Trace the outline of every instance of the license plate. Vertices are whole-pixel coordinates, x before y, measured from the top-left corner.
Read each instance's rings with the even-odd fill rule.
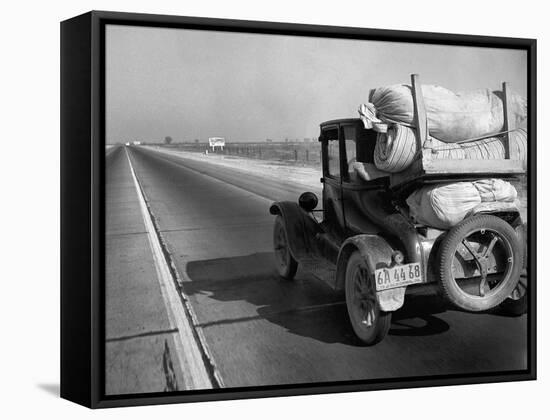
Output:
[[[422,282],[422,277],[420,263],[412,263],[410,264],[401,265],[389,268],[383,268],[375,270],[376,290],[379,291],[401,287]]]

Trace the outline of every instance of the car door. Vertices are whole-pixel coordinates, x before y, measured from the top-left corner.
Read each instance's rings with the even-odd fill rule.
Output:
[[[342,204],[346,236],[348,236],[359,233],[359,226],[362,225],[360,211],[356,202],[361,190],[363,186],[359,184],[353,165],[357,160],[357,147],[355,133],[355,127],[350,125],[345,125],[340,128],[340,134],[342,145],[343,145],[341,158],[342,164],[341,184]]]
[[[361,181],[357,175],[353,166],[355,162],[370,162],[373,157],[375,136],[367,136],[364,129],[356,124],[347,124],[340,127],[341,149],[341,199],[346,237],[362,233],[375,233],[378,229],[371,219],[370,214],[371,207],[379,207],[374,203],[378,203],[377,192],[381,188],[377,181],[371,182]]]
[[[342,170],[341,163],[341,137],[339,134],[339,127],[337,124],[329,126],[323,128],[322,135],[323,161],[323,184],[324,182],[323,195],[324,223],[326,230],[341,238],[345,231],[344,215],[342,205],[342,192],[341,185],[342,179],[341,174]]]

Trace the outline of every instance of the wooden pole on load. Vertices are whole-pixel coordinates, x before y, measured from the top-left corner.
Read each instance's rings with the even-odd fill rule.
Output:
[[[511,140],[511,133],[507,131],[516,129],[514,121],[511,116],[511,96],[509,90],[509,86],[507,82],[503,82],[502,87],[503,99],[502,97],[503,104],[504,120],[503,129],[506,133],[503,138],[505,154],[506,159],[515,160],[519,159],[516,147],[512,147]]]
[[[418,150],[421,150],[424,145],[429,148],[431,148],[431,140],[429,142],[427,118],[419,76],[418,74],[411,74],[411,81],[412,93],[414,108],[414,123],[416,127],[417,137],[417,142]]]

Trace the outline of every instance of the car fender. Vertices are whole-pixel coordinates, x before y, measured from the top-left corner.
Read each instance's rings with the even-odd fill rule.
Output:
[[[298,261],[305,259],[316,253],[314,238],[316,234],[321,232],[321,229],[316,221],[312,218],[310,214],[303,210],[297,203],[288,201],[275,202],[271,205],[269,210],[272,215],[281,215],[283,220],[289,244],[290,251],[294,259]]]
[[[391,266],[392,262],[393,249],[386,240],[377,235],[369,234],[362,234],[348,238],[341,246],[337,261],[335,289],[343,289],[345,285],[345,276],[347,263],[352,253],[357,250],[365,260],[370,276],[374,277],[375,269]],[[380,309],[387,312],[396,310],[403,306],[406,287],[401,287],[377,292],[377,297]]]

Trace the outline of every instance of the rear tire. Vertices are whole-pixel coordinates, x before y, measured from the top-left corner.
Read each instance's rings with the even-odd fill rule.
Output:
[[[504,302],[500,304],[499,311],[504,315],[514,317],[518,317],[526,313],[528,309],[527,278],[522,276],[519,281],[516,287],[508,298]]]
[[[295,276],[298,267],[298,263],[291,254],[287,235],[282,216],[278,215],[277,214],[274,225],[273,238],[277,271],[280,276],[288,280],[292,280]]]
[[[500,305],[499,312],[504,315],[514,317],[518,317],[528,312],[528,296],[527,292],[528,288],[528,279],[526,267],[527,267],[527,243],[526,239],[527,231],[527,223],[523,223],[515,228],[517,234],[521,245],[523,245],[523,269],[518,284],[509,297]]]
[[[477,215],[464,220],[449,231],[442,241],[439,256],[439,280],[442,293],[447,300],[458,308],[475,312],[488,310],[501,304],[515,289],[519,279],[522,262],[522,254],[517,234],[511,226],[500,218],[490,215]],[[465,255],[470,257],[477,267],[480,275],[471,279],[479,278],[479,292],[475,294],[461,287],[455,278],[453,264],[463,265]],[[504,266],[504,272],[497,275],[496,283],[488,279],[490,268],[489,263]]]
[[[391,312],[385,312],[380,309],[377,298],[374,280],[374,276],[370,273],[365,260],[358,251],[354,251],[350,257],[346,266],[345,281],[345,288],[346,302],[349,318],[353,329],[357,337],[366,345],[373,345],[381,341],[387,334],[391,325]]]

